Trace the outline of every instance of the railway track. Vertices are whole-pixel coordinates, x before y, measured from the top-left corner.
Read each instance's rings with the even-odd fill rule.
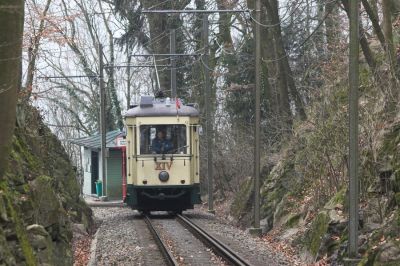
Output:
[[[177,261],[175,259],[172,254],[169,250],[166,244],[165,244],[157,230],[151,221],[151,220],[148,215],[144,215],[144,219],[153,237],[156,242],[158,247],[162,254],[166,263],[172,266],[179,265]]]
[[[252,265],[226,245],[214,237],[209,234],[203,229],[188,218],[186,216],[177,214],[175,218],[180,224],[186,228],[197,238],[206,246],[211,249],[217,254],[221,256],[225,261],[231,265],[244,266],[248,266]],[[164,256],[165,260],[168,265],[179,265],[169,250],[167,246],[161,238],[159,233],[148,215],[145,215],[144,218],[147,225],[161,252]]]

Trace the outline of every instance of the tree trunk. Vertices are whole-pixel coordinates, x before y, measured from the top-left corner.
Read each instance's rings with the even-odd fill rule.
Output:
[[[6,168],[10,143],[12,138],[15,123],[17,92],[20,85],[21,73],[21,52],[23,27],[24,13],[24,1],[20,0],[3,0],[0,4],[0,90],[0,174],[0,180],[1,180]]]
[[[383,20],[383,32],[385,37],[386,43],[385,43],[388,60],[389,63],[392,71],[394,74],[396,67],[396,59],[394,46],[393,41],[392,21],[391,4],[391,0],[382,0]]]
[[[263,87],[264,94],[266,99],[262,101],[265,102],[265,108],[268,116],[276,117],[279,113],[279,94],[276,89],[276,86],[272,86],[268,78],[272,78],[272,80],[278,80],[278,71],[275,63],[276,55],[276,50],[273,35],[270,29],[266,27],[261,27],[261,44],[262,72],[261,83]],[[265,6],[262,6],[261,19],[261,23],[268,25],[272,23],[268,18],[265,8]]]
[[[363,5],[365,10],[366,11],[374,29],[374,31],[377,36],[380,43],[384,50],[386,50],[385,39],[385,38],[380,25],[379,24],[379,19],[377,11],[375,9],[376,7],[371,6],[368,0],[362,0]]]
[[[277,0],[270,0],[265,2],[267,11],[271,19],[271,22],[274,26],[272,30],[274,37],[277,56],[276,59],[279,65],[280,77],[280,94],[282,115],[287,116],[287,122],[290,126],[291,122],[291,114],[289,100],[289,90],[295,104],[296,113],[301,119],[305,119],[306,115],[301,97],[297,90],[291,68],[289,64],[289,60],[285,50],[282,35],[280,23],[278,4]],[[286,88],[283,88],[286,82]]]
[[[219,13],[219,21],[218,19],[219,27],[219,42],[222,47],[229,52],[233,52],[233,43],[231,35],[231,28],[230,30],[231,20],[232,14],[228,13]],[[216,0],[218,9],[223,10],[228,9],[229,7],[225,0]]]
[[[120,102],[118,98],[115,86],[115,81],[114,77],[115,73],[114,64],[115,66],[114,43],[114,36],[109,26],[109,22],[104,14],[102,6],[102,1],[98,0],[99,6],[102,13],[102,17],[105,25],[108,36],[109,50],[109,60],[108,65],[112,66],[111,68],[107,68],[108,80],[107,84],[107,88],[110,93],[111,100],[110,103],[110,109],[114,110],[114,114],[111,118],[117,120],[111,124],[120,129],[124,128],[123,127],[123,120],[122,118]],[[114,127],[109,129],[115,129]],[[108,112],[108,117],[110,114]]]
[[[327,11],[324,12],[324,1],[322,0],[317,0],[317,17],[318,25],[322,25],[316,30],[314,40],[315,45],[318,55],[318,57],[322,57],[325,55],[324,46],[324,25],[323,21],[324,17],[324,13]]]
[[[177,16],[173,15],[170,19],[168,14],[147,14],[146,16],[149,22],[150,36],[151,41],[147,45],[151,53],[169,54],[170,38],[170,26],[176,26],[176,21],[180,20]],[[140,0],[142,6],[146,9],[182,9],[191,2],[187,0],[172,1],[154,0]],[[165,91],[169,91],[170,85],[170,73],[169,69],[163,69],[158,66],[158,71],[160,83],[161,90]],[[160,57],[156,57],[157,65],[164,65],[169,63],[168,57]],[[179,40],[177,40],[177,46],[179,52]],[[177,35],[179,39],[179,32],[176,32]]]
[[[361,16],[360,19],[359,27],[360,35],[359,33],[360,39],[360,44],[365,58],[368,65],[371,70],[372,73],[376,74],[376,61],[374,56],[370,48],[367,40],[365,36],[364,30],[361,21]],[[349,0],[341,0],[345,10],[348,17],[349,19]]]
[[[396,0],[391,0],[392,6],[392,15],[395,17],[399,17],[400,15],[400,1]]]
[[[325,24],[326,33],[327,49],[330,54],[331,54],[335,52],[337,47],[339,44],[339,27],[340,27],[338,19],[339,19],[339,10],[338,5],[336,1],[329,1],[325,3],[325,17],[326,15]]]

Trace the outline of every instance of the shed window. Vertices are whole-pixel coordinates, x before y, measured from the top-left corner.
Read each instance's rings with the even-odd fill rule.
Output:
[[[141,125],[140,128],[140,154],[187,154],[186,125]]]

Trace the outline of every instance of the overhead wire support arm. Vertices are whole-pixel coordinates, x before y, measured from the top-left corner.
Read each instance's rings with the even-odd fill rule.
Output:
[[[129,56],[134,57],[146,57],[163,56],[167,57],[170,56],[181,56],[186,57],[197,56],[201,56],[201,54],[200,53],[188,54],[183,54],[171,53],[163,54],[159,54],[155,53],[157,54],[132,54]]]
[[[73,75],[71,76],[40,76],[36,78],[41,79],[59,79],[76,78],[97,78],[100,76],[96,75]]]
[[[250,13],[251,11],[250,9],[236,10],[231,9],[231,10],[226,9],[220,10],[193,10],[187,9],[189,10],[142,10],[142,13],[147,14],[155,13],[156,14],[169,14],[173,13],[177,14],[182,13],[201,13],[205,14],[218,13]]]
[[[154,64],[146,64],[144,65],[120,65],[108,66],[104,66],[104,68],[125,68],[136,67],[141,68],[139,67],[148,68],[153,68],[154,66]],[[171,65],[158,65],[158,67],[171,67]]]

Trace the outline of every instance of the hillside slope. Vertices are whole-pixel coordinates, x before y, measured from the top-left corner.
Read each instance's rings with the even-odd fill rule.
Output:
[[[278,240],[287,242],[298,249],[306,261],[312,262],[324,259],[333,264],[341,262],[346,255],[347,240],[348,174],[347,164],[348,150],[348,101],[347,70],[344,56],[325,69],[325,85],[316,93],[308,112],[307,121],[297,123],[293,129],[293,133],[283,146],[279,154],[273,154],[274,158],[278,157],[271,172],[263,178],[261,190],[261,208],[262,226],[265,232],[270,231]],[[359,252],[363,259],[361,265],[400,265],[400,108],[396,96],[389,88],[389,79],[385,79],[385,70],[383,65],[380,84],[373,78],[366,66],[361,65],[359,146],[360,156],[359,160],[360,194],[360,223]],[[251,180],[247,180],[232,205],[229,213],[244,226],[249,227],[253,218],[251,209],[253,198]]]

